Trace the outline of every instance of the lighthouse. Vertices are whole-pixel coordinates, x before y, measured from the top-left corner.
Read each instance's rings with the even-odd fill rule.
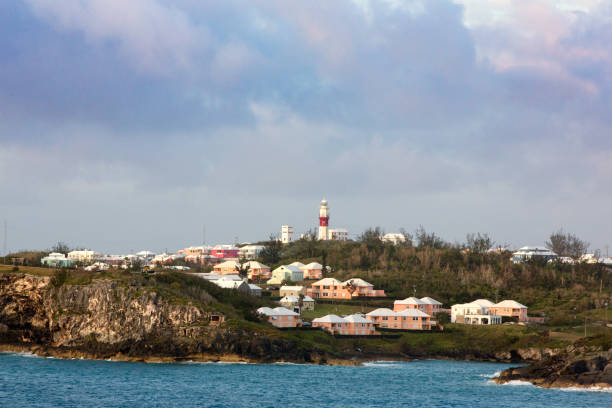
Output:
[[[328,238],[329,211],[328,209],[327,202],[324,198],[321,202],[319,210],[319,219],[318,240],[327,240]]]

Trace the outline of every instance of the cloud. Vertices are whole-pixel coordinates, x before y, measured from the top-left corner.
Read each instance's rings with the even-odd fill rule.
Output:
[[[0,94],[0,184],[7,197],[0,207],[18,231],[13,233],[19,247],[47,247],[59,240],[111,250],[174,247],[198,242],[204,222],[212,240],[231,242],[235,235],[251,240],[262,239],[286,222],[303,231],[315,225],[317,202],[324,196],[331,200],[333,223],[356,234],[369,225],[380,225],[390,230],[422,224],[450,239],[462,239],[468,231],[490,232],[499,242],[541,243],[552,229],[585,230],[587,240],[604,243],[611,226],[604,216],[612,200],[607,184],[612,140],[609,136],[612,93],[609,58],[610,8],[602,2],[534,1],[527,8],[508,1],[431,1],[351,0],[310,3],[270,0],[256,3],[238,0],[220,2],[143,0],[125,2],[29,0],[0,4]]]

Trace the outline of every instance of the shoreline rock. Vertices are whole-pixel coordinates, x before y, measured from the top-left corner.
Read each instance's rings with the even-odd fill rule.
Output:
[[[544,388],[589,388],[612,389],[612,353],[610,349],[604,350],[600,347],[590,347],[581,345],[589,339],[582,339],[579,343],[568,347],[564,352],[533,363],[527,366],[515,368],[510,368],[502,372],[494,381],[498,384],[503,384],[513,381],[525,381]]]

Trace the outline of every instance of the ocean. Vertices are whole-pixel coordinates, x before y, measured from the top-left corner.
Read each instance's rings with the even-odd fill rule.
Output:
[[[540,389],[528,384],[495,385],[491,380],[495,374],[512,365],[495,363],[458,361],[424,360],[409,362],[377,362],[358,367],[326,366],[284,364],[261,365],[257,364],[191,363],[157,364],[42,358],[20,353],[0,353],[0,407],[234,407],[434,407],[564,407],[612,407],[612,393],[596,391]]]

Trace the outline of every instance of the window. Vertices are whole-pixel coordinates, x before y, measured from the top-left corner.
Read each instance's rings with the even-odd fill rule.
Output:
[[[382,320],[386,320],[384,321],[388,320],[388,317],[387,316],[383,316],[382,319]]]

